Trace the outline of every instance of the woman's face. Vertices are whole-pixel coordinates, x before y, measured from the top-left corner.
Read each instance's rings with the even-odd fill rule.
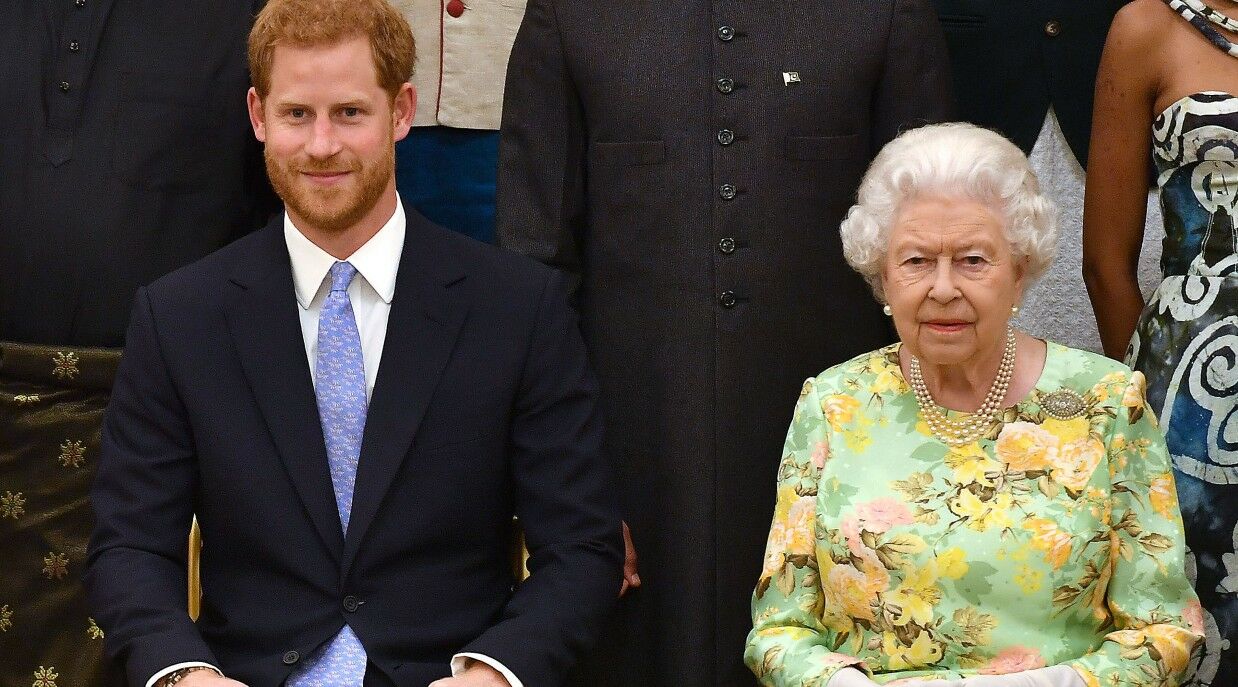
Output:
[[[909,200],[902,205],[891,230],[882,274],[883,286],[898,335],[910,352],[929,365],[964,365],[977,362],[1005,346],[1005,327],[1011,315],[1011,307],[1022,300],[1024,264],[1015,258],[1004,232],[1001,216],[982,203],[966,199],[931,196]]]

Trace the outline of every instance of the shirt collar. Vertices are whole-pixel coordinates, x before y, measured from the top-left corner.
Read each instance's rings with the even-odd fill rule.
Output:
[[[390,304],[393,298],[397,273],[406,233],[406,216],[398,195],[395,212],[379,231],[347,259],[386,304]],[[291,262],[296,297],[300,307],[307,310],[319,291],[330,269],[337,259],[306,238],[285,213],[284,218],[284,235]]]

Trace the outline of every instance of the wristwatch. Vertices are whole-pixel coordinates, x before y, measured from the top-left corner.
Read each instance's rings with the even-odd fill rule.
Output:
[[[168,674],[161,678],[155,685],[155,687],[171,687],[179,682],[191,672],[203,670],[214,670],[207,666],[191,666],[179,669]]]

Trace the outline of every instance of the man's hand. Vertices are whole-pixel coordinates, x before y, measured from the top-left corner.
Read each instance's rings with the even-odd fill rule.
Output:
[[[485,663],[470,659],[465,668],[459,675],[453,677],[440,679],[430,684],[429,687],[511,687],[506,679],[497,671]]]
[[[177,683],[176,687],[247,687],[243,683],[223,677],[212,670],[197,670],[189,673]]]
[[[638,572],[638,565],[637,556],[628,524],[624,521],[622,525],[625,548],[625,556],[623,574],[623,580],[619,596],[623,597],[630,589],[641,587],[641,581]]]

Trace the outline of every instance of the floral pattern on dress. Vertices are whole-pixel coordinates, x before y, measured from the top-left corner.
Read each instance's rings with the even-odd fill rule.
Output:
[[[1089,685],[1179,685],[1202,632],[1199,604],[1185,576],[1182,525],[1165,444],[1145,403],[1143,376],[1100,356],[1050,344],[1044,371],[1029,396],[1005,412],[984,437],[968,445],[950,448],[930,434],[899,368],[897,344],[838,365],[805,383],[789,430],[778,476],[777,502],[761,576],[753,596],[753,625],[744,658],[762,683],[774,687],[823,687],[837,670],[848,665],[867,670],[879,684],[901,679],[1012,673],[1057,664],[1070,664]],[[1069,420],[1052,416],[1042,401],[1064,389],[1083,399],[1083,412]]]

